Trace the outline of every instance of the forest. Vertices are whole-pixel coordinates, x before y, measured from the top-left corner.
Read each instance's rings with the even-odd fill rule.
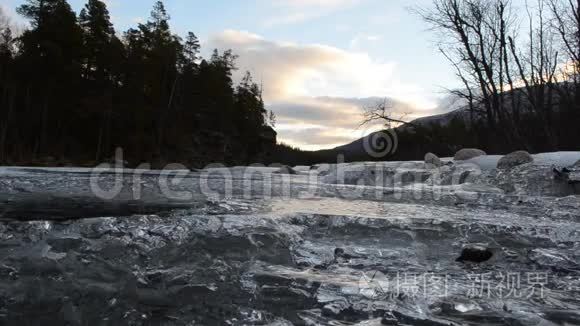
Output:
[[[66,0],[28,0],[17,9],[17,13],[28,20],[30,27],[18,32],[5,14],[0,16],[0,164],[92,165],[111,159],[117,148],[122,148],[125,160],[134,165],[147,162],[160,167],[169,162],[177,162],[193,166],[202,166],[210,162],[245,163],[261,159],[275,142],[275,133],[269,124],[275,118],[265,110],[261,86],[254,82],[249,71],[237,85],[233,83],[232,74],[236,68],[236,56],[232,51],[214,52],[209,59],[200,57],[200,42],[192,31],[183,39],[170,30],[170,16],[161,1],[155,4],[147,21],[120,34],[114,29],[105,1],[89,0],[77,16]]]

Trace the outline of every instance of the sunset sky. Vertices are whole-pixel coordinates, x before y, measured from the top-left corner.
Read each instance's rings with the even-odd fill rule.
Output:
[[[247,70],[251,71],[257,81],[263,83],[266,105],[278,115],[277,129],[280,141],[308,150],[335,147],[359,138],[370,132],[369,128],[358,128],[361,118],[362,107],[385,97],[393,99],[398,111],[410,113],[409,118],[435,114],[444,111],[446,107],[437,105],[445,95],[444,89],[458,86],[452,69],[436,49],[434,37],[420,19],[408,9],[418,6],[429,6],[431,0],[259,0],[237,1],[165,0],[171,19],[171,28],[180,35],[192,30],[200,39],[206,57],[213,48],[234,50],[239,56],[237,76]],[[147,20],[154,0],[108,0],[109,8],[118,33]],[[24,0],[0,0],[1,7],[18,22],[22,23],[13,10]],[[77,12],[84,4],[85,0],[69,0]]]

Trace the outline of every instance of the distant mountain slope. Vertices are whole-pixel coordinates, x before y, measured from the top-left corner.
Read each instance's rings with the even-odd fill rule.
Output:
[[[469,111],[465,106],[447,113],[432,116],[424,117],[411,121],[412,124],[425,127],[431,126],[435,124],[442,126],[446,126],[454,119],[460,119],[467,123],[469,122]],[[328,151],[338,152],[350,155],[363,155],[365,152],[365,144],[372,144],[373,139],[378,139],[385,136],[379,134],[384,132],[383,131],[379,131],[370,134],[362,138],[348,144],[334,148]],[[394,133],[399,135],[403,130],[407,131],[411,127],[405,126],[395,128]],[[386,135],[386,137],[393,137],[393,135]]]

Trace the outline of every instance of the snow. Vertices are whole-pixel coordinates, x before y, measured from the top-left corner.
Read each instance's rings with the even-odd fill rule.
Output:
[[[495,169],[497,167],[499,160],[504,156],[498,155],[487,155],[483,156],[480,156],[463,162],[467,163],[474,164],[480,167],[483,171],[487,171]]]
[[[580,151],[569,151],[567,152],[561,152],[547,153],[532,155],[534,158],[534,164],[541,165],[552,165],[560,167],[568,167],[573,165],[580,160]]]
[[[304,173],[308,173],[310,171],[311,167],[309,166],[295,166],[293,169],[297,172]]]
[[[580,151],[570,151],[566,152],[558,152],[544,153],[532,155],[534,161],[532,164],[539,166],[570,167],[580,160]],[[495,169],[499,161],[503,156],[501,155],[488,155],[475,158],[464,162],[477,164],[482,170],[486,171]]]
[[[57,174],[61,173],[66,174],[66,173],[75,174],[87,174],[111,172],[121,172],[124,174],[159,174],[164,171],[181,172],[192,172],[189,170],[178,169],[158,170],[132,169],[122,168],[117,170],[115,167],[109,168],[100,168],[63,167],[24,167],[26,166],[19,167],[16,166],[12,167],[0,167],[0,175],[16,175],[40,173],[53,173]]]

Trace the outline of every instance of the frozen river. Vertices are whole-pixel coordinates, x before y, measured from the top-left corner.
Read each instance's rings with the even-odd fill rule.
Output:
[[[535,163],[504,171],[494,170],[494,156],[475,162],[432,168],[420,162],[346,164],[297,168],[297,175],[278,174],[276,168],[216,168],[199,171],[120,171],[69,169],[0,168],[0,201],[3,221],[0,225],[0,318],[4,323],[90,325],[529,325],[580,325],[580,197],[574,186],[554,177],[553,169],[572,165],[580,154],[570,153],[558,156],[538,156]],[[494,255],[483,263],[456,262],[463,248],[484,248]]]

